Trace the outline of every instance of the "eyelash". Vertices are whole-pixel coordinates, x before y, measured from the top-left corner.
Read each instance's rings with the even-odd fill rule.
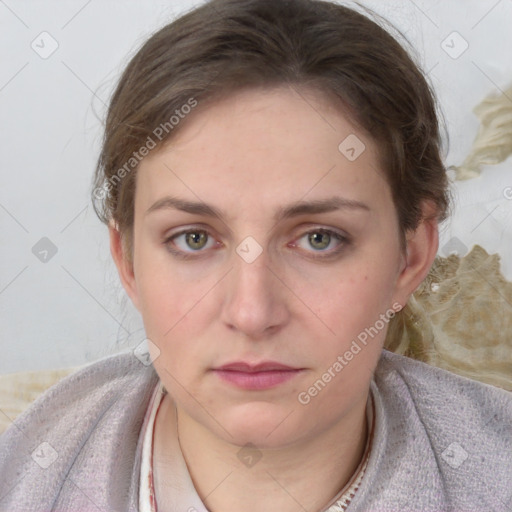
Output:
[[[321,228],[315,228],[304,233],[296,240],[300,240],[308,235],[316,233],[325,233],[338,240],[339,244],[335,249],[328,252],[326,251],[313,251],[320,254],[309,256],[314,259],[325,259],[335,257],[343,251],[351,242],[349,237],[331,229]],[[174,249],[170,246],[173,240],[179,236],[191,233],[204,233],[209,237],[211,237],[210,233],[204,229],[188,229],[173,234],[165,239],[163,243],[168,251],[176,257],[185,260],[196,259],[201,257],[201,253],[206,251],[201,250],[190,252],[186,252]]]

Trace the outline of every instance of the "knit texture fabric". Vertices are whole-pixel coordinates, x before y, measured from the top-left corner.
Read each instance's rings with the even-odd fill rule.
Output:
[[[375,428],[373,446],[363,480],[347,512],[473,512],[485,510],[508,512],[512,509],[512,393],[474,381],[384,350],[377,366],[371,386],[375,404]],[[138,511],[142,440],[142,426],[149,402],[159,379],[153,367],[144,365],[129,351],[101,360],[67,377],[48,390],[0,436],[0,511],[19,512]]]

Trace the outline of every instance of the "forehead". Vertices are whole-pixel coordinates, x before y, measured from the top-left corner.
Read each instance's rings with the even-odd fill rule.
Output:
[[[213,196],[223,204],[236,204],[242,201],[258,206],[267,198],[277,203],[296,201],[306,196],[310,199],[323,197],[336,191],[348,199],[377,201],[381,198],[390,199],[389,188],[379,167],[377,147],[374,141],[350,122],[335,103],[319,93],[282,87],[269,90],[249,90],[237,93],[206,105],[199,105],[183,122],[179,130],[164,147],[151,153],[140,163],[137,179],[137,201],[146,205],[157,200],[167,191],[195,200]]]

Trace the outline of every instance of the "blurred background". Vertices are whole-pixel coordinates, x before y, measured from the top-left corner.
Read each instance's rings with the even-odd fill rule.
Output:
[[[68,0],[64,1],[0,0],[1,49],[0,54],[0,143],[1,150],[0,225],[0,374],[82,365],[139,344],[145,337],[141,319],[121,287],[109,251],[107,230],[96,217],[90,203],[91,179],[101,143],[103,114],[116,80],[131,56],[152,32],[201,2],[186,0]],[[512,109],[512,30],[512,0],[399,0],[386,2],[361,0],[360,4],[375,10],[401,30],[414,46],[418,60],[436,90],[447,125],[449,140],[446,152],[446,166],[460,166],[471,152],[481,122],[472,110],[489,95],[501,96],[504,109]],[[442,225],[439,255],[446,256],[454,252],[463,257],[476,243],[492,254],[500,254],[502,271],[507,280],[512,281],[512,157],[496,165],[483,165],[480,176],[452,183],[456,204],[452,218]]]

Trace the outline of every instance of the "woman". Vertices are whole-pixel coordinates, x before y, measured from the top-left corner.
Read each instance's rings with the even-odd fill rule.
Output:
[[[142,316],[148,340],[149,360],[132,353],[107,358],[65,379],[39,399],[0,439],[1,510],[123,510],[194,511],[269,510],[430,511],[509,510],[512,505],[512,400],[509,393],[382,350],[388,329],[429,271],[438,249],[438,223],[446,218],[449,203],[434,100],[427,82],[404,49],[374,21],[350,9],[324,1],[213,0],[163,28],[149,39],[128,64],[110,103],[93,195],[100,218],[109,225],[111,251],[125,289]]]

